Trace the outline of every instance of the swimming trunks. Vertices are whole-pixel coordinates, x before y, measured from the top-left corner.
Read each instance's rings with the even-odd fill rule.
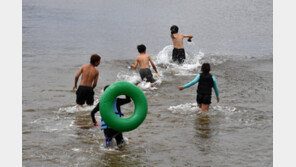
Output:
[[[179,62],[177,63],[182,64],[184,62],[185,58],[185,50],[183,48],[181,49],[174,48],[172,54],[172,60],[175,62]]]
[[[197,103],[199,104],[210,105],[211,103],[211,95],[207,94],[197,94],[196,99]]]
[[[152,83],[156,82],[155,81],[155,80],[152,75],[151,70],[148,68],[142,68],[144,69],[140,69],[139,73],[140,73],[141,78],[143,81],[145,77],[146,79],[146,81]]]
[[[92,105],[94,101],[94,92],[92,87],[86,86],[79,86],[79,87],[76,92],[76,103],[80,105],[82,105],[86,102],[88,105]]]

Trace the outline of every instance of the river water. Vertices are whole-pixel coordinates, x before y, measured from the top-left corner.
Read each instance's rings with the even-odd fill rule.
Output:
[[[61,0],[42,1],[36,0],[23,0],[23,45],[22,68],[23,72],[22,91],[23,101],[22,122],[22,156],[23,166],[188,166],[272,166],[273,101],[272,4],[270,0],[212,1],[190,0],[184,1],[178,0],[147,1],[125,0],[121,1]],[[103,132],[92,124],[90,113],[94,106],[86,106],[78,111],[75,106],[76,94],[71,90],[74,84],[74,77],[81,65],[87,64],[92,53],[102,55],[101,65],[96,68],[100,71],[98,85],[95,89],[95,105],[99,102],[104,86],[119,81],[140,82],[138,87],[142,89],[148,99],[148,113],[144,122],[135,130],[123,133],[126,143],[123,148],[117,149],[114,141],[110,149],[104,147],[105,141]],[[212,69],[211,73],[216,77],[220,93],[220,103],[216,103],[216,99],[213,94],[210,111],[204,115],[196,105],[196,85],[182,91],[177,90],[177,86],[182,85],[192,80],[200,71],[200,65],[205,62],[209,62]],[[145,44],[161,75],[155,87],[151,87],[145,82],[141,82],[138,72],[130,70],[126,67],[132,63],[137,55],[136,45]],[[174,24],[178,25],[180,32],[194,35],[193,43],[184,42],[187,59],[183,65],[177,65],[171,62],[172,47],[169,28]],[[122,106],[122,111],[127,115],[132,115],[134,103]],[[95,116],[100,120],[100,113]]]

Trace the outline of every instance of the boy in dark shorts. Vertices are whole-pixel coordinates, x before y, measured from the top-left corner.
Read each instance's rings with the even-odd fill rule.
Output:
[[[198,104],[198,106],[202,109],[203,113],[204,111],[208,111],[209,107],[210,103],[211,105],[211,100],[212,88],[214,88],[217,99],[217,102],[219,102],[219,91],[217,85],[217,83],[215,77],[210,74],[210,64],[206,63],[204,63],[201,68],[202,73],[198,74],[194,80],[183,86],[178,86],[179,90],[182,90],[191,86],[199,82],[197,90],[197,95],[196,100]]]
[[[106,147],[110,146],[110,143],[113,138],[115,138],[118,148],[120,148],[124,142],[123,135],[122,137],[122,132],[119,132],[107,126],[107,124],[101,118],[101,130],[104,130],[104,134],[106,139]],[[116,106],[115,114],[120,117],[125,115],[121,114],[121,110],[120,106],[131,102],[131,98],[128,96],[127,95],[125,99],[120,98],[116,98],[113,104],[114,105],[113,109]],[[95,114],[99,111],[99,107],[100,103],[98,103],[96,107],[92,110],[91,115],[94,126],[98,126],[98,124],[95,118]],[[104,87],[104,91],[106,90],[109,85],[108,85]]]
[[[154,64],[150,55],[146,54],[146,46],[142,44],[137,46],[138,52],[141,54],[136,58],[135,65],[131,64],[131,68],[134,69],[136,69],[139,63],[140,67],[140,71],[139,72],[142,80],[146,79],[146,81],[151,83],[151,86],[153,86],[153,84],[155,81],[155,79],[154,79],[150,69],[149,66],[149,62],[150,62],[153,68],[157,74],[158,76],[158,72],[155,65]]]
[[[83,65],[78,72],[75,77],[75,81],[73,89],[74,91],[77,87],[77,83],[80,76],[82,73],[81,81],[78,89],[76,92],[76,102],[78,106],[78,107],[82,107],[82,106],[86,101],[87,105],[93,105],[94,99],[94,93],[93,89],[96,87],[98,78],[99,76],[99,71],[94,67],[96,67],[100,64],[100,60],[101,58],[99,55],[95,54],[91,56],[90,60],[90,64]]]
[[[170,27],[171,32],[171,36],[174,47],[172,54],[172,60],[175,62],[179,62],[177,63],[182,64],[184,61],[186,57],[185,56],[185,52],[183,44],[183,38],[188,38],[188,41],[191,42],[191,38],[193,38],[193,36],[191,35],[179,34],[178,31],[179,28],[175,25],[174,25]]]

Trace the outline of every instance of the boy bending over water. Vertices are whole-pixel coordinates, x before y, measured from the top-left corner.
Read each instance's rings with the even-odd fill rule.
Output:
[[[142,44],[137,46],[138,52],[141,54],[136,58],[135,65],[131,64],[131,68],[134,69],[136,69],[139,63],[140,67],[140,71],[139,72],[142,80],[146,79],[146,81],[151,83],[151,86],[153,86],[153,84],[155,81],[155,79],[154,79],[150,69],[149,66],[149,62],[150,62],[153,68],[158,75],[158,72],[155,65],[154,64],[150,55],[146,54],[146,49],[145,45]]]
[[[212,88],[214,88],[217,99],[217,102],[219,102],[219,91],[217,85],[217,83],[215,77],[210,74],[210,64],[208,63],[204,63],[201,68],[202,73],[198,74],[194,80],[190,82],[183,86],[178,86],[179,90],[182,90],[191,86],[199,82],[197,90],[197,95],[196,100],[198,104],[198,106],[202,109],[203,113],[204,111],[208,111],[209,107],[210,103],[211,105],[211,100]]]
[[[79,108],[80,107],[81,107],[86,101],[87,105],[93,105],[94,99],[94,93],[93,89],[96,87],[98,78],[99,76],[99,71],[94,67],[96,67],[100,64],[100,60],[101,58],[99,55],[95,54],[91,56],[90,60],[90,64],[83,65],[78,72],[75,77],[75,81],[73,89],[74,91],[77,87],[77,83],[80,76],[82,73],[81,81],[79,87],[76,92],[76,102]]]

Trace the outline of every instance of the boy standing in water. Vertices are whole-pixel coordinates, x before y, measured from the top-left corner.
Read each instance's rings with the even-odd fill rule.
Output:
[[[124,142],[122,132],[119,132],[107,126],[107,124],[101,118],[101,130],[104,130],[104,134],[106,139],[106,147],[110,146],[110,141],[111,143],[112,138],[115,138],[118,148],[120,148]],[[113,107],[115,111],[114,111],[116,115],[120,117],[125,115],[121,114],[121,110],[120,106],[131,102],[131,98],[128,96],[127,95],[125,99],[120,98],[116,98],[113,104],[114,107]],[[95,118],[95,114],[99,111],[99,107],[100,103],[98,103],[96,107],[92,110],[91,115],[94,126],[98,126],[98,124]],[[109,85],[108,85],[104,87],[104,91],[106,90]]]
[[[78,107],[82,107],[82,106],[86,101],[87,105],[93,105],[94,99],[94,93],[93,89],[96,87],[99,74],[99,71],[94,67],[96,67],[100,64],[100,60],[101,58],[99,55],[95,54],[91,56],[90,60],[90,64],[83,65],[78,72],[75,77],[75,81],[73,89],[74,91],[77,87],[77,83],[80,76],[82,73],[81,81],[78,89],[76,92],[76,102],[78,106]]]
[[[177,63],[182,64],[184,62],[185,58],[185,52],[183,44],[183,38],[188,38],[188,42],[191,42],[191,38],[193,38],[193,36],[191,35],[179,34],[178,31],[179,28],[175,25],[174,25],[170,27],[171,32],[171,36],[174,47],[172,54],[172,60],[175,62],[179,62]]]
[[[141,54],[136,58],[135,65],[131,64],[131,68],[134,69],[136,69],[139,63],[140,67],[140,71],[139,71],[142,81],[145,77],[146,79],[146,81],[151,83],[151,86],[153,86],[153,84],[155,81],[155,79],[154,79],[150,69],[149,66],[149,62],[150,62],[153,68],[158,75],[158,72],[155,65],[154,64],[150,55],[146,54],[146,49],[145,45],[142,44],[137,46],[138,52]]]
[[[217,99],[217,102],[219,102],[219,91],[217,85],[217,83],[215,77],[210,74],[210,64],[208,63],[204,63],[201,68],[202,73],[198,74],[194,80],[183,86],[178,86],[179,90],[182,90],[191,86],[199,82],[197,90],[197,95],[196,100],[198,104],[198,105],[202,110],[203,112],[208,111],[211,101],[212,87],[214,88]]]

